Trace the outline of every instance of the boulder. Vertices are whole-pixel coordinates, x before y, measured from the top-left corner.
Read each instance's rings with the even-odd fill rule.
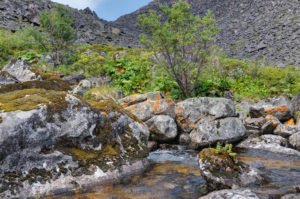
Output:
[[[250,117],[253,118],[265,117],[266,115],[265,111],[264,113],[264,108],[262,108],[250,107],[249,110]]]
[[[15,84],[20,82],[20,81],[9,73],[10,72],[4,71],[0,71],[0,89],[3,86],[11,84]]]
[[[292,117],[293,119],[294,113],[292,107],[286,106],[280,106],[270,109],[266,109],[265,112],[266,113],[270,115],[272,115],[279,119],[281,122],[285,122],[291,119]]]
[[[41,196],[45,194],[50,194],[58,190],[65,192],[76,188],[119,178],[125,175],[129,175],[145,169],[148,165],[147,158],[148,154],[147,143],[149,132],[147,126],[130,113],[111,101],[95,102],[84,102],[69,93],[61,91],[38,89],[14,90],[0,95],[0,194],[0,198],[23,198]]]
[[[294,134],[289,137],[289,143],[295,148],[299,150],[300,150],[300,131],[298,131],[298,132]]]
[[[191,138],[189,134],[185,133],[184,133],[180,135],[179,139],[179,143],[185,145],[189,145],[191,142]]]
[[[259,197],[249,189],[224,189],[226,190],[215,191],[205,196],[198,198],[201,199],[259,199]]]
[[[200,119],[209,116],[215,119],[219,119],[229,117],[238,117],[238,112],[235,107],[232,101],[228,99],[222,98],[215,98],[204,97],[200,98],[191,98],[178,103],[177,103],[175,111],[177,123],[181,131],[185,133],[190,133],[194,128]]]
[[[226,189],[235,187],[247,187],[261,184],[264,178],[261,176],[261,172],[257,169],[248,165],[238,161],[236,158],[232,157],[229,153],[222,151],[217,152],[217,150],[212,148],[207,148],[202,150],[199,154],[199,161],[200,173],[205,179],[208,183],[209,187],[213,189]]]
[[[293,125],[279,124],[275,130],[274,129],[274,134],[277,135],[287,138],[292,135],[298,133],[296,132],[300,132],[300,126]]]
[[[297,94],[293,97],[293,98],[291,102],[292,102],[293,108],[295,112],[300,112],[300,93],[299,93]]]
[[[271,135],[267,134],[268,135],[263,135],[259,137],[253,138],[249,138],[237,145],[237,147],[244,148],[248,148],[264,150],[269,151],[276,153],[281,153],[291,155],[296,155],[300,156],[300,152],[297,151],[293,149],[287,148],[288,144],[287,140],[284,138],[280,136],[275,135]]]
[[[153,140],[160,142],[164,142],[171,141],[175,139],[177,135],[177,126],[174,119],[169,116],[163,115],[159,115],[153,117],[145,123],[147,124],[151,134],[150,139]]]
[[[83,73],[77,73],[79,74],[75,74],[64,77],[63,80],[69,83],[70,84],[77,84],[81,81],[85,79],[85,77]]]
[[[88,78],[81,81],[80,82],[73,90],[72,93],[77,95],[82,96],[88,91],[92,88],[100,87],[105,86],[110,86],[109,83],[111,80],[105,77],[101,78]]]
[[[175,103],[170,99],[166,99],[162,93],[160,92],[151,92],[153,93],[142,94],[144,95],[138,94],[134,95],[124,98],[119,101],[122,106],[143,121],[146,121],[157,115],[167,115],[171,117],[171,118],[175,118]]]
[[[246,118],[244,122],[245,124],[246,129],[249,130],[255,130],[259,132],[261,131],[262,127],[266,122],[266,119],[264,117],[254,118],[248,118],[250,117]]]
[[[40,80],[43,78],[38,74],[36,74],[32,69],[31,71],[32,66],[27,62],[22,60],[11,60],[2,70],[2,71],[6,71],[16,78],[21,82],[31,81],[36,80]]]
[[[246,134],[246,130],[243,124],[239,118],[233,118],[228,118],[216,120],[213,120],[208,118],[202,119],[196,124],[194,128],[190,134],[191,142],[191,146],[194,148],[202,147],[205,146],[212,145],[218,142],[218,141],[223,142],[234,142],[242,139],[245,134]]]
[[[276,128],[278,124],[279,123],[270,120],[268,121],[263,125],[261,129],[263,134],[272,134],[273,132]]]

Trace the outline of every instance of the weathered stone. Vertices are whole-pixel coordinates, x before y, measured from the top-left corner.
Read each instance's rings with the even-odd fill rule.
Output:
[[[287,148],[288,144],[286,139],[280,136],[275,135],[271,135],[267,134],[268,135],[263,135],[259,137],[253,138],[249,138],[237,145],[237,147],[243,148],[247,148],[258,149],[269,151],[276,153],[281,153],[291,155],[296,155],[300,156],[300,152],[297,151],[293,149]]]
[[[245,134],[246,134],[246,130],[244,126],[241,121],[237,118],[228,118],[217,120],[211,120],[208,118],[200,120],[190,134],[191,142],[191,146],[195,148],[205,146],[212,145],[218,142],[218,141],[225,142],[234,142],[242,139]]]
[[[88,78],[81,81],[80,82],[73,90],[72,93],[81,96],[83,96],[89,89],[104,86],[108,86],[109,88],[109,82],[112,81],[108,78],[104,77],[102,78]]]
[[[147,124],[151,134],[150,135],[150,139],[161,142],[166,142],[174,140],[175,137],[176,139],[177,133],[177,126],[174,120],[174,119],[169,116],[163,115],[158,115],[160,116],[155,116],[153,117],[145,123]]]
[[[128,101],[124,101],[124,97],[121,101],[129,103],[124,103],[122,106],[133,114],[137,116],[140,120],[145,121],[149,120],[150,119],[156,115],[167,115],[171,117],[171,118],[175,118],[175,110],[174,112],[175,107],[175,103],[170,99],[160,99],[159,95],[153,99],[154,98],[148,98],[145,96],[140,95],[136,95],[136,98],[132,99],[132,100],[139,101],[143,101],[139,103],[133,102],[132,105],[127,106],[130,104],[130,100]],[[147,99],[146,100],[146,101],[143,100]],[[130,96],[133,97],[135,96]]]
[[[234,99],[234,93],[231,91],[224,91],[223,97],[227,99],[229,99],[233,101]]]
[[[6,71],[0,71],[0,88],[5,85],[11,84],[15,84],[20,82],[20,81],[16,79],[16,78]]]
[[[293,97],[293,98],[291,102],[292,102],[293,108],[295,112],[300,112],[300,93],[299,93],[297,94]]]
[[[85,79],[85,77],[83,73],[77,73],[79,74],[75,74],[64,77],[63,80],[69,83],[69,84],[73,84],[78,83],[83,80]]]
[[[278,124],[279,123],[270,120],[268,121],[262,126],[261,130],[263,134],[272,134],[273,132],[276,128]]]
[[[189,134],[184,133],[180,135],[179,139],[179,143],[185,145],[189,145],[191,143],[191,139]]]
[[[259,117],[261,118],[246,118],[245,121],[245,126],[247,130],[256,130],[260,131],[261,130],[263,125],[266,123],[266,119],[263,117]]]
[[[63,189],[70,190],[74,189],[73,181],[83,186],[117,178],[134,173],[138,170],[143,170],[147,165],[146,159],[148,155],[147,142],[149,135],[148,127],[112,101],[86,103],[74,96],[65,92],[39,89],[27,89],[14,91],[0,95],[0,176],[1,198],[10,198],[14,197],[21,198],[41,196],[54,190]],[[11,173],[16,174],[11,177]]]
[[[260,108],[250,107],[249,111],[251,119],[252,118],[254,118],[265,117],[266,115],[265,111],[264,113],[264,108]]]
[[[231,100],[223,98],[212,98],[205,97],[201,98],[191,98],[184,101],[178,103],[175,110],[176,114],[177,123],[181,131],[185,133],[190,133],[194,128],[199,120],[204,117],[209,116],[213,118],[218,119],[229,117],[237,117],[238,113],[234,106],[233,102]]]
[[[137,94],[129,96],[126,97],[120,100],[119,99],[119,103],[123,106],[129,106],[143,102],[147,101],[148,99],[153,101],[158,100],[165,99],[165,97],[163,93],[159,92],[149,92],[151,93],[141,94]]]
[[[217,152],[216,149],[211,148],[207,148],[202,150],[199,154],[199,161],[200,173],[205,179],[208,183],[209,187],[213,189],[223,189],[235,187],[247,187],[261,184],[264,178],[261,176],[261,172],[257,169],[245,164],[230,156],[229,153],[223,151]]]
[[[148,145],[147,146],[150,152],[156,150],[158,147],[158,143],[154,141],[148,141]]]
[[[201,199],[259,199],[259,197],[249,189],[224,189],[226,190],[215,191],[205,196],[198,198]]]
[[[293,118],[293,109],[290,109],[293,107],[283,106],[279,106],[281,107],[276,107],[272,109],[269,109],[265,110],[265,114],[266,112],[267,114],[275,116],[277,118],[282,122],[288,121],[289,119]]]
[[[300,132],[300,126],[293,125],[279,124],[275,130],[274,129],[274,134],[277,135],[279,135],[283,137],[287,138],[292,135],[298,132]]]
[[[296,131],[298,132],[294,134],[289,137],[289,143],[295,148],[299,150],[300,150],[300,131]]]
[[[27,62],[22,60],[12,60],[1,70],[6,71],[12,75],[16,78],[21,82],[31,81],[36,80],[40,80],[42,79],[41,76],[40,76],[31,70],[32,66]]]

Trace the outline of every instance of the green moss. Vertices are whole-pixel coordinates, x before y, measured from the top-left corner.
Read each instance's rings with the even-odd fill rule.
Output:
[[[28,89],[42,89],[49,90],[62,91],[66,91],[71,90],[70,86],[64,81],[60,80],[56,80],[40,81],[36,80],[38,81],[30,81],[22,83],[15,84],[11,84],[4,86],[1,88],[0,89],[0,94],[7,93],[12,91]]]
[[[97,153],[94,151],[81,149],[73,147],[69,149],[67,149],[65,150],[75,156],[79,160],[88,160],[97,158]]]
[[[65,99],[67,92],[49,90],[41,89],[26,89],[24,90],[18,90],[7,93],[1,94],[0,92],[0,110],[6,112],[17,111],[15,110],[29,111],[34,109],[38,109],[42,104],[47,106],[48,117],[47,118],[48,122],[53,122],[53,115],[57,113],[59,114],[67,108],[68,103]]]
[[[106,155],[111,155],[112,156],[121,154],[120,153],[120,148],[115,148],[117,147],[114,148],[110,145],[106,145],[103,150],[103,154]]]
[[[57,74],[49,72],[44,72],[41,68],[34,66],[36,67],[31,67],[30,70],[36,74],[36,75],[41,77],[44,80],[48,80],[52,81],[50,80],[62,81],[62,79],[61,78],[57,76]]]

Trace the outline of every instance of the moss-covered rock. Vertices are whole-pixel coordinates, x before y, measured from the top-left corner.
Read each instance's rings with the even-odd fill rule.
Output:
[[[214,189],[222,189],[231,188],[235,186],[240,187],[247,187],[253,185],[262,183],[263,178],[258,170],[240,162],[236,159],[230,156],[227,152],[221,151],[217,152],[216,149],[211,148],[207,148],[202,150],[199,154],[199,163],[200,171],[202,175],[207,181],[210,187]]]
[[[95,183],[121,176],[123,171],[127,173],[133,172],[139,169],[144,169],[145,164],[144,160],[148,155],[147,142],[149,134],[147,127],[134,116],[130,114],[120,106],[110,101],[97,102],[87,101],[63,91],[29,88],[31,89],[9,89],[0,94],[0,180],[0,198],[19,197],[21,193],[26,196],[34,196],[38,192],[43,193],[62,188],[73,189],[72,180],[81,185]],[[119,172],[120,167],[127,167]],[[42,183],[37,187],[36,182]],[[133,169],[130,165],[135,165]]]
[[[8,72],[6,71],[0,71],[0,88],[5,85],[18,83],[20,82],[16,79],[18,78],[16,78]]]

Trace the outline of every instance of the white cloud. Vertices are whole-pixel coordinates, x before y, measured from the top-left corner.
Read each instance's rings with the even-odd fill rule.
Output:
[[[71,7],[79,9],[83,9],[87,7],[88,7],[93,10],[95,10],[100,3],[102,3],[103,0],[53,0],[51,1],[63,4],[68,5]]]

